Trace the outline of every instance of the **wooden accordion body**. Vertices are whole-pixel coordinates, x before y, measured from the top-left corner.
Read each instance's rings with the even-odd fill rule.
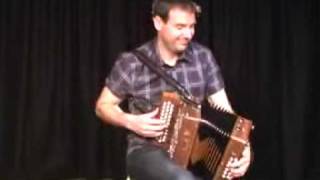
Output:
[[[251,121],[239,116],[218,111],[216,117],[210,117],[210,122],[208,123],[201,119],[201,113],[202,115],[201,106],[193,103],[190,103],[180,98],[180,96],[173,92],[164,92],[161,101],[160,110],[158,116],[161,119],[165,119],[168,125],[162,136],[156,138],[153,142],[166,150],[171,158],[178,164],[183,167],[193,169],[196,173],[200,173],[210,179],[214,180],[225,179],[224,177],[228,174],[225,167],[230,158],[233,157],[240,158],[244,148],[247,145],[251,130],[253,126]]]

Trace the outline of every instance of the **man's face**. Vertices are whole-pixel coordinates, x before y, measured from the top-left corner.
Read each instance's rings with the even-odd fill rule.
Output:
[[[181,53],[187,48],[194,35],[195,31],[196,17],[194,12],[183,9],[176,7],[177,8],[172,8],[169,12],[168,20],[166,22],[161,20],[161,28],[158,29],[158,37],[163,43],[166,48],[172,53],[180,54]]]

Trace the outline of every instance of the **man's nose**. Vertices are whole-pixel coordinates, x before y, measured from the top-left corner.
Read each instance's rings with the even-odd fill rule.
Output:
[[[184,37],[188,39],[192,39],[193,35],[193,29],[185,28],[187,29],[184,29],[183,33]]]

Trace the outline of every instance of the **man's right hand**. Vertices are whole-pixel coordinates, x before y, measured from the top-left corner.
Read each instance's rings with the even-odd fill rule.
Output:
[[[108,87],[104,87],[96,103],[96,112],[97,116],[101,118],[105,122],[114,125],[127,128],[129,130],[141,136],[146,137],[155,137],[160,136],[165,128],[166,128],[165,121],[155,117],[158,113],[159,109],[155,109],[154,111],[144,114],[137,115],[133,114],[130,114],[123,112],[119,105],[123,100],[119,98],[110,91]]]
[[[141,136],[146,137],[156,137],[161,135],[163,131],[167,126],[165,122],[166,121],[155,117],[157,114],[159,110],[158,108],[153,111],[145,114],[136,115],[130,114],[128,114],[128,121],[126,125],[126,128],[132,131]]]

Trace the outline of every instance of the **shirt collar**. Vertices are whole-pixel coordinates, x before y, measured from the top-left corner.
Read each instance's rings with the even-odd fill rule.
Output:
[[[178,64],[180,62],[186,62],[190,63],[191,62],[193,58],[193,54],[192,43],[190,43],[186,50],[182,53],[178,60]],[[157,50],[156,49],[156,41],[157,43],[156,37],[153,41],[152,39],[151,48],[151,55],[152,59],[154,59],[157,64],[161,66],[165,66],[166,64],[161,60],[160,55],[159,55]]]

